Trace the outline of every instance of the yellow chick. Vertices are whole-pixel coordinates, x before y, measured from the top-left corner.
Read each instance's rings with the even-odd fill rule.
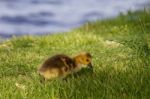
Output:
[[[82,53],[81,53],[73,57],[70,57],[66,55],[62,54],[55,55],[45,60],[39,68],[38,70],[39,74],[45,78],[45,80],[48,80],[56,78],[63,78],[72,73],[78,72],[79,71],[83,68],[84,68],[88,67],[93,68],[92,63],[92,57],[90,53],[84,52]]]

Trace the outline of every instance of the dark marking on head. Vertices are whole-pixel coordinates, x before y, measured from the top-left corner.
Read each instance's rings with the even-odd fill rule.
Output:
[[[90,53],[86,53],[87,57],[92,58],[92,55]]]

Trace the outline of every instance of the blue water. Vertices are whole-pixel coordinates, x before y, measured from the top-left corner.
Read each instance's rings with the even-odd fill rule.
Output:
[[[104,18],[117,16],[120,12],[126,13],[129,9],[134,11],[142,8],[147,4],[149,3],[149,0],[0,0],[0,36],[4,37],[8,37],[12,35],[34,34],[43,34],[59,32],[72,30],[70,29],[77,27],[78,27],[85,23],[89,21],[93,21]]]

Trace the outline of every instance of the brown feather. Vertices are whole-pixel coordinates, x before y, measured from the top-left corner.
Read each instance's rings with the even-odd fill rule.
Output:
[[[56,55],[51,57],[44,61],[44,62],[39,70],[41,71],[45,71],[46,69],[53,68],[59,68],[66,67],[66,65],[70,66],[70,64],[71,64],[75,65],[73,60],[71,60],[73,59],[65,55],[61,54],[58,55]]]

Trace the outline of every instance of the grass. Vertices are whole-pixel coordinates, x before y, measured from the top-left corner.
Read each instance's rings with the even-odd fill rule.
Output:
[[[130,12],[126,15],[121,15],[116,18],[99,21],[92,23],[88,23],[81,27],[73,30],[67,33],[63,33],[50,35],[40,36],[32,36],[14,37],[0,45],[0,99],[123,99],[146,99],[150,98],[150,17],[150,12],[146,11],[139,11],[134,13]],[[46,82],[45,84],[40,83],[40,79],[37,73],[37,66],[46,58],[57,53],[64,53],[68,55],[73,55],[82,51],[86,51],[90,52],[93,56],[94,72],[93,76],[87,69],[83,70],[78,74],[74,75],[70,75],[66,80],[58,80]]]

